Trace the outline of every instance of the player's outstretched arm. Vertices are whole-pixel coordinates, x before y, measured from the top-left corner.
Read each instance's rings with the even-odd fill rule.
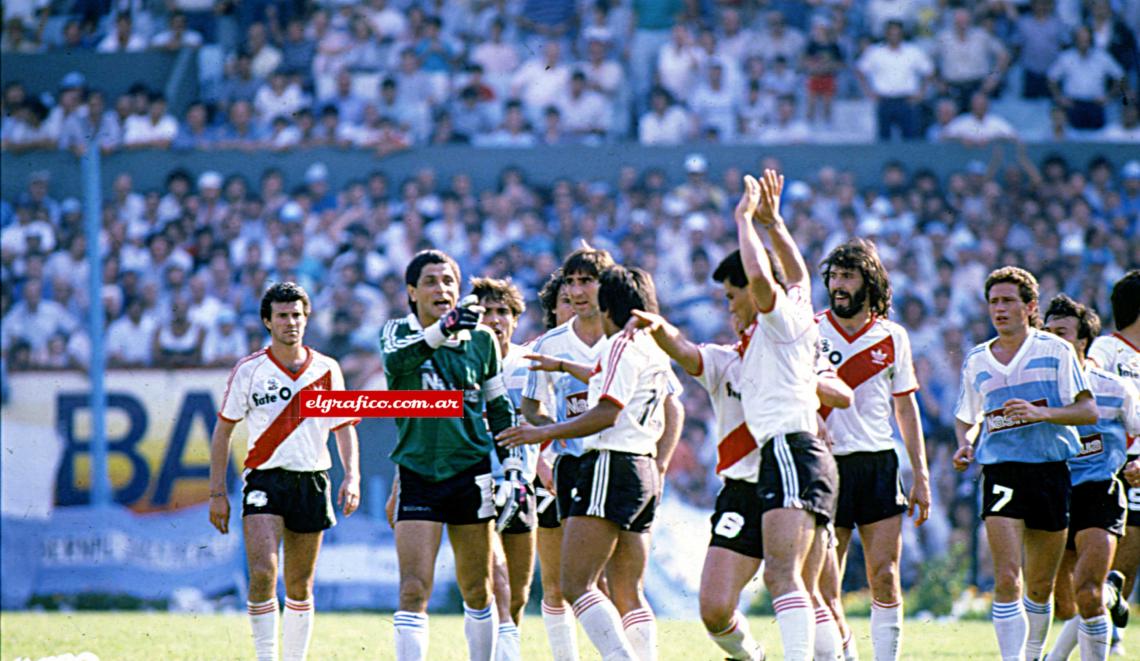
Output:
[[[516,426],[497,434],[496,438],[500,446],[509,448],[522,445],[539,443],[548,439],[566,439],[579,438],[592,435],[614,425],[622,408],[611,401],[604,399],[585,413],[563,422],[541,427],[523,426]]]
[[[528,369],[555,372],[565,372],[584,383],[588,383],[593,372],[594,366],[582,363],[560,359],[556,357],[539,354],[528,354],[523,358],[533,361]]]
[[[420,365],[451,337],[463,331],[473,331],[478,325],[484,310],[471,295],[461,301],[459,306],[453,309],[436,322],[421,330],[414,330],[405,318],[393,319],[386,323],[380,333],[380,343],[386,372],[393,375],[402,375],[411,373],[419,369]]]
[[[219,418],[216,422],[211,441],[211,446],[209,480],[209,521],[223,535],[228,533],[230,510],[226,481],[227,468],[229,458],[231,437],[235,423]]]
[[[784,177],[773,170],[765,170],[760,181],[760,202],[753,216],[767,231],[775,257],[782,267],[788,287],[799,286],[807,293],[810,286],[810,276],[802,255],[788,229],[780,212],[780,204],[784,182]]]
[[[345,515],[349,516],[359,507],[361,494],[360,489],[359,448],[357,432],[354,425],[348,424],[336,430],[334,434],[341,463],[344,470],[344,476],[339,489],[337,501]]]
[[[662,434],[657,443],[656,463],[662,476],[666,474],[676,447],[681,437],[685,416],[684,407],[677,395],[669,394],[663,402],[663,410],[665,418],[665,424]]]
[[[697,345],[686,338],[680,330],[668,322],[663,316],[639,310],[632,310],[632,315],[625,328],[628,333],[642,328],[649,330],[651,336],[661,349],[683,368],[689,375],[696,375],[700,373],[702,365],[699,349]]]
[[[894,408],[896,420],[911,462],[913,477],[913,482],[908,501],[908,516],[913,516],[916,505],[919,511],[914,524],[919,526],[928,519],[931,500],[931,492],[924,437],[916,397],[913,392],[903,396],[894,397]]]
[[[752,222],[753,217],[760,201],[760,183],[753,177],[747,174],[744,178],[744,191],[734,213],[743,264],[751,292],[761,310],[771,310],[774,304],[776,284],[773,277],[767,255]]]

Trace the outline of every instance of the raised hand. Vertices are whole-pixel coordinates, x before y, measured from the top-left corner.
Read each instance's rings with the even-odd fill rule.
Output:
[[[760,184],[752,175],[745,175],[744,180],[744,190],[736,208],[734,216],[736,223],[739,225],[745,222],[750,222],[760,202]]]
[[[631,311],[631,316],[623,330],[628,333],[641,329],[646,329],[653,332],[662,327],[665,321],[660,315],[635,309]]]
[[[757,222],[764,226],[768,226],[780,219],[780,204],[784,183],[784,175],[777,174],[775,170],[766,169],[759,183],[759,204],[755,211],[753,216]]]

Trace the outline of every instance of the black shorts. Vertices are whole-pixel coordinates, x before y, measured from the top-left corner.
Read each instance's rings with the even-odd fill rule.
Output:
[[[1051,532],[1060,531],[1068,528],[1071,492],[1070,473],[1066,462],[1026,463],[1018,462],[1004,462],[982,466],[982,518],[998,516],[1024,520],[1026,528]]]
[[[578,474],[579,468],[583,461],[583,457],[566,454],[560,454],[555,460],[553,468],[554,481],[557,492],[556,502],[557,510],[557,517],[560,522],[569,516],[572,503],[576,494]]]
[[[558,516],[558,511],[557,498],[549,491],[545,487],[539,486],[540,482],[536,479],[536,503],[537,523],[540,528],[554,529],[560,527],[560,522]]]
[[[614,522],[623,530],[638,533],[648,532],[653,520],[658,500],[660,479],[654,457],[609,450],[596,450],[585,453],[578,469],[578,477],[568,516],[592,516]]]
[[[1125,531],[1127,506],[1125,488],[1117,478],[1108,480],[1092,481],[1073,486],[1071,494],[1068,548],[1075,549],[1075,537],[1077,532],[1092,528],[1102,529],[1118,537],[1122,537]]]
[[[765,442],[761,450],[761,463],[757,491],[763,512],[775,509],[801,509],[814,513],[818,524],[823,525],[831,522],[835,514],[838,477],[835,460],[823,441],[808,433],[799,432],[774,437]]]
[[[505,529],[501,531],[501,534],[527,534],[532,532],[537,528],[536,499],[533,487],[514,518]],[[501,508],[496,507],[496,519],[501,513]]]
[[[1124,486],[1126,495],[1126,525],[1130,527],[1140,527],[1140,487],[1131,487],[1124,476],[1124,468],[1122,467],[1117,476],[1123,486]],[[1129,462],[1136,457],[1130,456],[1128,458]]]
[[[763,547],[760,503],[756,496],[756,484],[741,480],[727,479],[717,498],[714,512],[711,518],[712,530],[710,546],[722,548],[759,560],[763,560]]]
[[[283,517],[286,530],[297,533],[315,533],[328,529],[336,524],[329,478],[326,471],[304,472],[286,470],[277,467],[265,470],[251,469],[244,474],[242,517],[257,514],[268,514]]]
[[[834,526],[849,529],[876,522],[904,513],[908,507],[900,473],[898,456],[894,450],[873,452],[858,452],[835,457],[839,479],[839,492]]]
[[[431,521],[456,525],[475,524],[490,521],[496,514],[493,496],[493,481],[489,456],[481,460],[473,466],[453,476],[437,482],[431,481],[421,475],[402,466],[398,467],[399,483],[397,492],[396,521]]]

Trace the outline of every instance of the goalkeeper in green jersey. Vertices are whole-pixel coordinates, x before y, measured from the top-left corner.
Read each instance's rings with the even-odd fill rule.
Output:
[[[398,438],[391,457],[398,468],[392,506],[400,577],[399,610],[394,614],[396,661],[427,659],[428,631],[426,612],[434,577],[434,564],[445,523],[454,553],[456,576],[465,607],[465,629],[470,660],[490,660],[496,643],[498,616],[492,593],[492,520],[496,517],[490,454],[497,449],[491,435],[512,426],[515,416],[501,375],[502,356],[493,330],[480,324],[482,309],[472,302],[459,302],[460,270],[454,259],[437,249],[418,252],[407,267],[405,276],[411,315],[388,321],[380,338],[389,390],[458,390],[463,392],[463,416],[458,418],[397,418]],[[503,454],[503,470],[510,471],[514,458]]]

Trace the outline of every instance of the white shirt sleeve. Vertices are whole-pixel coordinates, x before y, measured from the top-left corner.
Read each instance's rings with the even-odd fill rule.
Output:
[[[918,390],[919,386],[914,370],[912,354],[908,333],[903,327],[896,327],[891,330],[895,344],[895,359],[894,370],[891,381],[891,390],[893,395],[898,396],[906,395]]]
[[[248,412],[248,402],[245,395],[248,389],[249,375],[250,370],[249,366],[251,361],[239,363],[232,371],[225,391],[219,417],[230,422],[236,422],[242,420]]]
[[[774,291],[775,297],[772,309],[767,312],[760,312],[758,318],[781,342],[792,342],[815,324],[814,315],[811,304],[801,286],[793,286],[786,293],[777,286]]]
[[[624,337],[619,337],[608,348],[601,360],[601,371],[593,377],[601,380],[599,400],[608,399],[623,409],[632,399],[636,391],[641,364],[640,355],[631,341]]]
[[[1135,437],[1140,437],[1140,393],[1130,382],[1120,380],[1124,388],[1124,400],[1122,406],[1122,417],[1126,433],[1130,436]]]
[[[961,377],[960,390],[955,410],[955,417],[964,423],[972,425],[979,423],[983,416],[981,395],[974,386],[975,372],[972,357],[967,357],[963,365]]]
[[[714,393],[720,388],[728,362],[725,352],[733,350],[723,346],[714,344],[701,344],[698,348],[701,364],[701,372],[694,376],[695,380],[710,393]]]
[[[1101,337],[1094,339],[1088,351],[1088,358],[1092,360],[1097,366],[1107,371],[1113,372],[1112,365],[1112,353],[1109,341]]]
[[[1064,355],[1059,356],[1058,375],[1058,387],[1062,407],[1072,404],[1080,393],[1091,391],[1085,372],[1079,364],[1075,351],[1067,342],[1065,346],[1066,351]]]

